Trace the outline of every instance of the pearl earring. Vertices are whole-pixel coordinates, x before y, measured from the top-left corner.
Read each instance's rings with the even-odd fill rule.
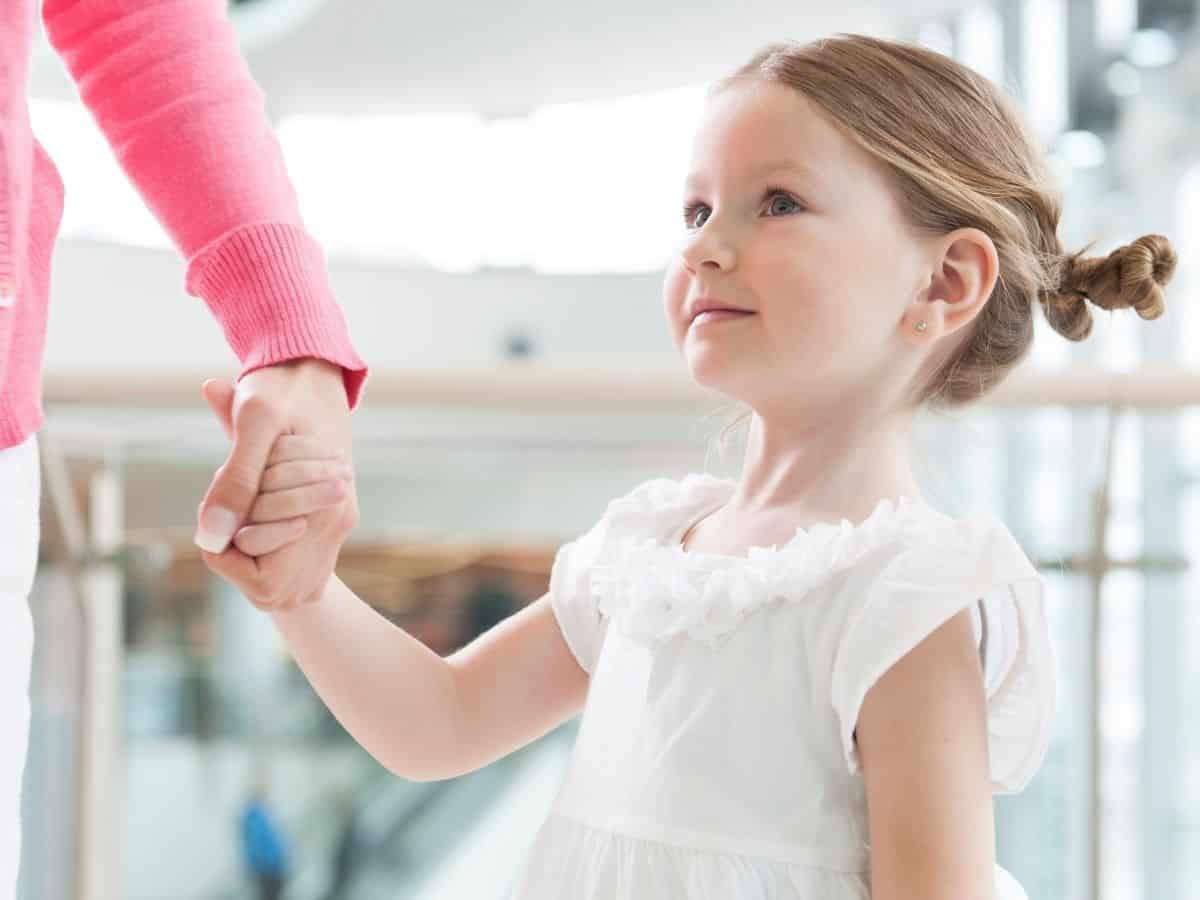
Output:
[[[927,329],[927,324],[926,320],[922,319],[917,323],[915,327],[917,332],[924,333]]]

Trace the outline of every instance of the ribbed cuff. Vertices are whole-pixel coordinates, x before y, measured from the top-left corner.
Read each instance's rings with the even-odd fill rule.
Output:
[[[321,247],[304,229],[281,223],[259,223],[231,231],[199,252],[190,261],[185,281],[187,293],[202,298],[223,328],[227,341],[244,366],[238,379],[259,368],[299,358],[320,358],[342,367],[349,409],[356,409],[369,371],[352,346],[343,312],[332,293]]]

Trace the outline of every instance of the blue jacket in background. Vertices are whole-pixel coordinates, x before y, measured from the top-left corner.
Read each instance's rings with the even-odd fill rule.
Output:
[[[247,864],[253,873],[285,876],[288,866],[287,851],[282,834],[264,806],[254,801],[243,812],[241,820],[241,836]]]

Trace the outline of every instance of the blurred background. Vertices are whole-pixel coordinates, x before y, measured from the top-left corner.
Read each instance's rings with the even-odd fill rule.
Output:
[[[917,41],[972,65],[1016,94],[1065,192],[1064,240],[1071,250],[1094,240],[1100,254],[1150,231],[1169,235],[1181,259],[1161,320],[1100,316],[1091,339],[1072,346],[1042,325],[1030,360],[987,402],[966,413],[928,417],[920,427],[921,476],[930,500],[952,514],[989,511],[1003,518],[1047,576],[1061,687],[1055,736],[1041,772],[1020,796],[996,798],[998,857],[1036,900],[1162,900],[1200,897],[1200,717],[1200,617],[1194,561],[1200,558],[1200,307],[1200,45],[1197,0],[848,0],[835,4],[613,0],[600,4],[374,0],[247,0],[230,6],[314,235],[323,243],[356,347],[374,371],[354,422],[361,523],[341,554],[338,575],[390,619],[446,655],[545,591],[554,550],[597,520],[607,501],[649,477],[738,470],[738,445],[717,442],[733,411],[691,384],[663,323],[658,285],[674,242],[690,136],[706,83],[731,71],[763,43],[850,30]],[[25,786],[21,900],[249,900],[263,895],[248,870],[248,845],[280,873],[286,900],[503,897],[562,777],[575,721],[486,769],[449,781],[416,784],[391,776],[351,740],[305,682],[267,618],[204,568],[191,541],[196,508],[227,445],[198,393],[203,379],[238,372],[215,319],[182,289],[183,264],[123,176],[44,37],[32,72],[33,126],[67,182],[63,235],[56,254],[47,359],[41,563],[32,601],[37,629],[31,744]]]

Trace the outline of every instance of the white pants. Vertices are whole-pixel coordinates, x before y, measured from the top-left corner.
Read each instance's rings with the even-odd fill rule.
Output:
[[[17,447],[0,450],[0,900],[14,899],[21,853],[21,788],[29,735],[30,713],[29,689],[33,647],[33,626],[29,603],[37,561],[39,538],[40,467],[36,434]]]

